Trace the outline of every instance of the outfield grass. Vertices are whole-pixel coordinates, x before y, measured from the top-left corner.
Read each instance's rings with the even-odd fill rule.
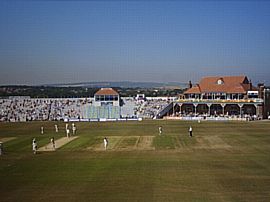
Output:
[[[78,133],[79,138],[71,142],[54,152],[44,152],[34,155],[31,150],[31,138],[36,137],[39,148],[49,143],[52,136],[57,139],[64,136],[65,123],[59,123],[59,135],[54,132],[54,122],[10,123],[0,123],[0,138],[7,137],[15,137],[17,138],[4,143],[5,153],[0,159],[0,201],[270,201],[270,122],[190,122],[161,120],[157,121],[127,122],[121,123],[77,123]],[[107,151],[102,148],[103,137],[109,137],[109,147]],[[147,143],[145,149],[138,149],[138,144],[142,145],[147,138],[141,137],[154,137],[147,139],[153,141]],[[193,138],[189,137],[188,130],[189,126],[193,127]],[[158,135],[158,128],[161,124],[163,128],[163,135]],[[40,135],[40,129],[43,125],[45,129],[45,135]],[[150,146],[155,150],[147,150]]]

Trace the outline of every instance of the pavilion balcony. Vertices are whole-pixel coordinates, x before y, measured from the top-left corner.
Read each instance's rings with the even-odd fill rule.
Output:
[[[182,103],[233,103],[237,104],[238,103],[255,103],[259,104],[263,103],[263,99],[259,98],[255,98],[239,99],[198,99],[190,98],[188,99],[178,99],[177,102]]]

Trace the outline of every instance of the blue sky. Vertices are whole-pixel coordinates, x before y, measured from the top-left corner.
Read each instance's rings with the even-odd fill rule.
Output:
[[[100,81],[129,81],[186,82],[190,79],[196,83],[202,76],[215,75],[248,75],[254,83],[261,81],[269,84],[270,72],[270,2],[266,1],[137,1],[36,1],[0,1],[0,84],[39,84],[73,82]]]

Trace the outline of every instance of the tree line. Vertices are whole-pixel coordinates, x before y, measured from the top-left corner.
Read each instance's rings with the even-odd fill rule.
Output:
[[[93,87],[89,88],[85,87],[60,87],[40,86],[0,86],[0,97],[5,98],[11,96],[29,96],[32,98],[72,98],[89,97],[93,97],[95,93],[99,90],[99,88]],[[133,97],[139,94],[144,94],[149,97],[170,96],[176,96],[183,93],[184,89],[169,89],[147,88],[119,88],[113,88],[119,92],[120,96],[125,97]]]

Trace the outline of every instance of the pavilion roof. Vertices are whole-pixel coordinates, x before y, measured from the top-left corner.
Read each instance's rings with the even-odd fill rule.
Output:
[[[193,94],[198,93],[196,94],[205,93],[245,93],[249,90],[257,90],[252,84],[250,89],[250,83],[247,78],[246,76],[225,76],[221,77],[219,76],[215,76],[213,77],[206,77],[202,78],[199,84],[189,89],[184,93],[187,94]]]
[[[96,92],[95,95],[119,95],[119,93],[113,89],[111,88],[102,88]]]

